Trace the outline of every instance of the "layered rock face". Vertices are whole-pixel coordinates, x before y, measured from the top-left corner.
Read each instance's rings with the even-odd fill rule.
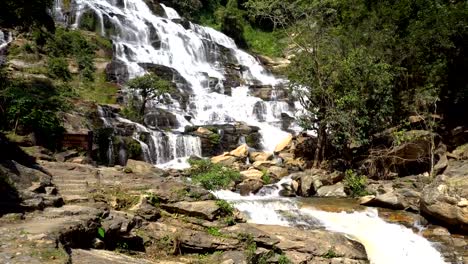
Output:
[[[468,161],[450,161],[448,167],[443,174],[439,175],[433,182],[424,188],[421,199],[421,211],[429,217],[438,221],[442,224],[452,229],[461,231],[467,233],[468,231]]]

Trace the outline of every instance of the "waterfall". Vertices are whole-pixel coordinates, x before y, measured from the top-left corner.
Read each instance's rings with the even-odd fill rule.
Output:
[[[7,52],[6,52],[8,45],[12,40],[12,34],[9,32],[0,30],[0,66],[4,64],[6,62],[6,58]]]
[[[176,72],[178,77],[174,79],[181,93],[189,93],[188,103],[184,105],[172,99],[172,105],[164,105],[149,103],[150,108],[156,106],[167,110],[176,115],[180,127],[173,129],[181,132],[186,125],[225,124],[240,121],[261,128],[262,144],[265,150],[272,151],[277,143],[288,134],[280,128],[282,112],[294,117],[295,109],[286,102],[274,100],[265,100],[252,96],[249,87],[253,85],[262,85],[274,88],[283,85],[286,81],[275,77],[266,71],[256,58],[239,49],[231,38],[213,29],[182,20],[174,9],[160,4],[166,15],[160,16],[154,14],[143,0],[75,0],[73,26],[78,28],[84,15],[91,12],[99,23],[99,32],[113,39],[114,51],[114,59],[124,62],[128,69],[130,77],[142,75],[146,72],[144,65],[161,65]],[[198,143],[191,139],[182,141],[169,135],[162,135],[158,132],[151,132],[154,146],[148,145],[150,154],[158,156],[149,158],[155,163],[168,162],[168,158],[178,158],[189,154],[198,153]],[[262,103],[262,113],[260,117],[254,107]],[[231,95],[223,94],[227,87],[233,90]],[[214,85],[215,92],[210,89],[210,83]],[[190,117],[190,123],[185,117]]]
[[[299,225],[306,228],[312,228],[323,227],[330,231],[342,233],[364,245],[371,264],[410,264],[414,263],[435,264],[445,263],[440,253],[424,237],[401,225],[388,223],[378,217],[378,212],[376,208],[370,208],[365,211],[349,213],[345,212],[335,213],[306,208],[300,208],[297,202],[293,199],[279,196],[284,185],[288,185],[292,179],[287,177],[275,184],[264,186],[257,195],[241,196],[237,193],[225,190],[214,192],[215,197],[229,201],[239,210],[246,214],[250,223],[261,224],[288,226],[295,226]]]

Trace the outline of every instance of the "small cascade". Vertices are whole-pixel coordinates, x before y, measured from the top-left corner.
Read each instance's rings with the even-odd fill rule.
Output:
[[[8,45],[12,40],[12,34],[9,32],[0,30],[0,65],[3,65],[6,61],[7,49]]]
[[[314,228],[323,227],[330,231],[342,233],[364,245],[369,259],[372,264],[393,264],[397,263],[408,264],[416,263],[435,264],[445,263],[441,255],[430,242],[420,235],[401,225],[388,223],[379,217],[376,207],[365,211],[348,213],[344,212],[338,213],[321,211],[309,208],[300,208],[297,202],[293,199],[279,196],[282,190],[291,183],[291,179],[287,177],[275,184],[264,186],[257,195],[241,196],[237,193],[225,190],[213,192],[216,197],[229,201],[239,210],[246,214],[250,223],[289,226],[299,226],[303,228]]]

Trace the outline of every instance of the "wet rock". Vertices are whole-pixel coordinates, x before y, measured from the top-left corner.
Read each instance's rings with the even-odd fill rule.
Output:
[[[127,82],[129,78],[129,74],[128,69],[125,63],[121,61],[117,60],[113,60],[107,65],[105,70],[106,74],[106,79],[108,82],[112,82],[120,84]]]
[[[165,12],[161,5],[160,6],[159,2],[151,0],[144,0],[144,1],[148,6],[154,15],[161,17],[166,17]]]
[[[444,173],[440,175],[430,184],[423,189],[421,200],[421,211],[430,218],[436,220],[442,224],[447,226],[455,230],[459,230],[463,232],[468,232],[468,207],[465,206],[465,202],[468,198],[468,161],[450,161],[448,167]]]
[[[171,129],[176,128],[180,125],[179,124],[175,115],[165,110],[157,108],[152,108],[150,112],[146,113],[144,117],[144,124],[153,129]]]
[[[242,196],[246,196],[252,193],[255,193],[263,187],[263,182],[261,179],[249,178],[240,183],[237,187],[240,189],[240,193]]]
[[[333,184],[335,185],[324,186],[320,187],[317,191],[316,196],[323,197],[345,197],[347,196],[344,190],[344,184],[340,182],[341,183]]]

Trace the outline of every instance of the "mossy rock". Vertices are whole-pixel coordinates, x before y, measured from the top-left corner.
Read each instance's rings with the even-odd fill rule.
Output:
[[[78,28],[89,31],[96,32],[100,33],[100,23],[99,19],[97,15],[94,11],[90,10],[88,10],[83,13],[79,19]]]

